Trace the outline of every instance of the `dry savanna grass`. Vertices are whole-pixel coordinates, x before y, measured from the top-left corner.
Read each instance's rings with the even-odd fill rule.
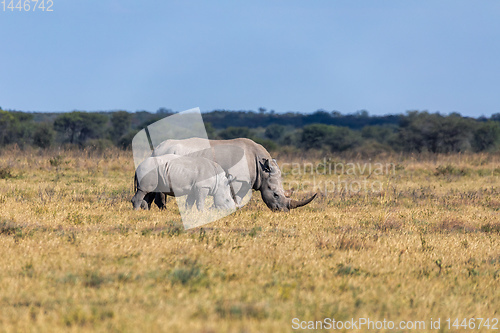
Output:
[[[288,213],[274,213],[268,210],[256,192],[249,204],[234,214],[200,228],[185,231],[174,200],[170,198],[167,210],[135,211],[131,210],[133,164],[131,153],[112,150],[99,153],[90,151],[20,151],[13,149],[0,152],[0,331],[28,331],[220,332],[292,332],[292,318],[313,321],[334,318],[341,321],[366,317],[373,321],[425,321],[427,325],[422,331],[430,331],[429,320],[439,318],[444,332],[447,318],[499,318],[500,244],[500,167],[498,155],[449,155],[387,156],[365,160],[358,157],[329,156],[327,160],[339,163],[392,163],[395,167],[388,173],[323,174],[323,168],[313,175],[290,168],[284,176],[285,188],[295,186],[294,198],[301,198],[314,191],[310,182],[346,181],[333,191],[323,192],[309,205]],[[321,163],[325,156],[305,157],[277,156],[280,163]],[[367,190],[353,191],[343,185],[365,180],[369,185]]]

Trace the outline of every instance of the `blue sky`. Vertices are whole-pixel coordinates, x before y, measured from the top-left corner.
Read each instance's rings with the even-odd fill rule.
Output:
[[[119,109],[156,111],[160,106],[178,111],[199,106],[203,112],[215,109],[256,110],[261,107],[278,112],[312,112],[319,109],[349,113],[364,109],[373,114],[401,113],[411,109],[445,113],[456,112],[471,116],[489,115],[500,112],[500,0],[473,1],[448,0],[436,1],[365,1],[359,0],[331,1],[205,1],[53,0],[52,12],[20,12],[0,9],[0,104],[2,108],[28,111],[115,110]]]

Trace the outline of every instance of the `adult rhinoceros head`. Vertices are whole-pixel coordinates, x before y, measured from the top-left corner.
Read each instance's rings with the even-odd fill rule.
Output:
[[[271,210],[278,211],[286,211],[306,205],[312,201],[316,196],[316,194],[309,198],[301,201],[292,200],[285,195],[281,180],[281,171],[275,160],[270,161],[268,158],[262,158],[259,162],[259,172],[261,179],[261,187],[260,189],[262,198],[265,203]]]

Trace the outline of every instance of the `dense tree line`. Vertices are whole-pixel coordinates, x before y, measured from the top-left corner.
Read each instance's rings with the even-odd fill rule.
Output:
[[[261,108],[258,112],[217,110],[203,114],[209,138],[229,139],[239,137],[251,138],[272,150],[287,146],[302,150],[314,149],[332,152],[354,151],[358,150],[376,153],[381,151],[446,153],[472,151],[496,151],[500,149],[500,114],[495,114],[489,118],[477,118],[463,117],[456,113],[445,115],[434,113],[411,111],[401,115],[371,116],[366,111],[345,115],[335,111],[331,112],[320,110],[311,114],[291,113],[280,114]],[[155,113],[144,111],[130,113],[125,111],[107,112],[91,112],[76,111],[65,113],[33,113],[0,110],[0,148],[15,144],[22,148],[28,146],[44,148],[65,145],[82,148],[91,147],[102,149],[112,146],[128,149],[135,134],[144,127],[174,113],[167,109],[161,108]]]

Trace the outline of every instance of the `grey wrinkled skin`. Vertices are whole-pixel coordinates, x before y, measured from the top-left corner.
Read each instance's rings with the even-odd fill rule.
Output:
[[[154,193],[163,193],[164,195],[179,196],[183,196],[187,195],[186,208],[190,209],[195,203],[198,211],[203,211],[206,196],[211,195],[214,199],[214,207],[218,209],[229,210],[235,209],[235,204],[231,194],[230,181],[234,178],[231,176],[227,177],[225,172],[221,166],[210,160],[200,157],[195,157],[166,154],[159,157],[150,157],[144,160],[138,167],[136,171],[136,192],[131,201],[134,209],[149,209],[151,203],[155,197]]]
[[[234,176],[234,180],[231,185],[234,193],[234,199],[238,205],[248,191],[253,189],[261,192],[262,199],[269,208],[274,211],[286,211],[306,205],[315,198],[316,194],[307,200],[296,201],[287,197],[282,185],[280,168],[263,146],[249,139],[243,138],[228,140],[207,140],[200,138],[192,138],[183,140],[167,140],[159,144],[153,151],[153,156],[161,156],[165,154],[172,154],[204,157],[215,161],[227,172]],[[239,163],[243,156],[246,161],[246,166]],[[154,200],[161,204],[161,198]]]

